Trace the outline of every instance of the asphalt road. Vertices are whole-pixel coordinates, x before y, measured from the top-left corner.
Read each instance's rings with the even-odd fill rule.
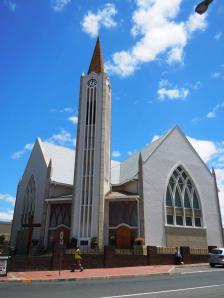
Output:
[[[209,298],[219,298],[224,297],[224,270],[220,268],[214,269],[196,267],[192,269],[180,269],[178,273],[172,275],[136,278],[125,278],[89,281],[70,281],[66,282],[62,281],[58,282],[34,282],[29,284],[15,283],[0,283],[0,298],[40,298],[38,297],[45,298],[100,298],[104,297],[111,298],[141,297],[150,298],[177,298],[191,298],[198,297]]]

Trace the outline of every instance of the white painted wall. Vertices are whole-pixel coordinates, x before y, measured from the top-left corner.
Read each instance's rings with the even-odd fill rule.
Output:
[[[31,176],[33,175],[35,180],[36,190],[36,198],[34,218],[34,223],[42,223],[43,210],[44,196],[45,192],[47,169],[47,165],[42,153],[40,145],[38,140],[37,140],[32,151],[28,162],[21,180],[17,193],[16,201],[13,220],[12,224],[12,228],[11,245],[15,247],[16,241],[17,231],[21,229],[21,217],[23,205],[23,200],[25,193],[27,185]],[[35,228],[33,234],[33,239],[40,239],[40,228]]]
[[[164,199],[169,178],[171,174],[178,164],[181,164],[190,176],[197,188],[200,197],[202,208],[204,226],[207,230],[208,245],[215,245],[220,246],[222,241],[221,238],[219,217],[213,177],[209,170],[199,157],[178,128],[176,126],[170,133],[151,156],[143,165],[143,184],[144,200],[145,234],[146,244],[151,245],[164,246],[166,242],[164,226],[165,224],[164,203]]]

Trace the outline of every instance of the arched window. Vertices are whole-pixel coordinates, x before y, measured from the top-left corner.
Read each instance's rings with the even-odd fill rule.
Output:
[[[33,176],[32,175],[27,185],[24,197],[23,208],[21,219],[22,224],[28,224],[31,217],[32,215],[33,217],[35,209],[36,193],[36,188],[35,181]]]
[[[201,209],[200,200],[195,186],[193,182],[189,176],[184,169],[179,165],[174,171],[170,178],[167,188],[166,195],[166,206],[165,210],[166,214],[166,224],[178,226],[198,227],[202,227],[202,213]]]

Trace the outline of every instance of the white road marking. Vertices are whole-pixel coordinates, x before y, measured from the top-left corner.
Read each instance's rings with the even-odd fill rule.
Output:
[[[210,288],[219,287],[223,287],[224,285],[224,284],[220,284],[216,285],[210,285],[201,287],[185,288],[182,289],[166,290],[154,292],[141,293],[131,294],[122,295],[112,296],[98,297],[101,298],[114,298],[131,297],[137,296],[150,295],[166,293],[178,292],[185,291],[201,289]]]
[[[184,275],[185,274],[200,273],[216,272],[218,271],[221,272],[219,271],[224,271],[224,269],[207,269],[209,270],[204,270],[192,271],[194,270],[187,272],[182,272],[180,273]]]

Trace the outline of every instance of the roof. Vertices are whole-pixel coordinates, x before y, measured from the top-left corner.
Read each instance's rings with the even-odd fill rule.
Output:
[[[47,165],[51,162],[52,166],[51,177],[51,181],[55,182],[60,184],[73,185],[74,172],[75,158],[75,150],[41,141],[39,138],[38,140],[41,148]],[[141,150],[122,162],[111,160],[111,183],[116,185],[121,184],[137,177],[138,171],[139,154],[141,153],[143,162],[147,159],[159,144],[161,143],[165,136],[163,136],[150,144]]]
[[[147,160],[160,145],[173,131],[177,129],[181,133],[188,143],[191,148],[196,152],[178,126],[175,126],[164,135],[131,156],[127,159],[122,162],[111,160],[111,181],[112,185],[118,185],[123,184],[134,179],[138,178],[139,164],[139,158],[141,153],[142,161],[144,164]],[[51,160],[52,162],[52,173],[51,180],[57,183],[62,184],[73,185],[74,170],[75,158],[75,150],[41,141],[42,140],[38,139],[40,145],[42,149],[43,154],[48,166]],[[203,163],[209,172],[211,174],[207,167],[198,154],[196,153]]]
[[[121,184],[132,179],[136,178],[138,173],[138,168],[139,156],[141,152],[143,162],[147,160],[152,153],[163,140],[164,139],[166,135],[164,135],[150,144],[145,147],[141,150],[137,152],[133,155],[119,164],[112,167],[111,176],[112,184]]]
[[[106,197],[106,199],[113,200],[120,199],[118,200],[122,199],[126,199],[130,200],[131,199],[135,199],[139,197],[139,195],[138,194],[122,191],[116,191],[118,192],[113,191],[115,192],[110,192]]]
[[[95,47],[91,61],[88,72],[89,75],[92,72],[99,73],[103,73],[104,71],[104,65],[102,53],[100,43],[99,37],[98,36]]]
[[[51,180],[59,183],[71,185],[73,184],[74,171],[75,157],[75,150],[69,149],[69,148],[51,144],[46,142],[43,142],[39,139],[43,154],[47,163],[48,164],[49,164],[51,159],[52,165]]]

